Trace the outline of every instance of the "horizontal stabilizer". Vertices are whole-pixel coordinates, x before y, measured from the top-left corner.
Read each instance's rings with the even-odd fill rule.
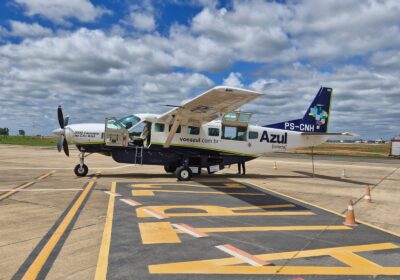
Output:
[[[347,137],[359,137],[359,135],[354,133],[346,132],[331,133],[315,132],[302,132],[301,135],[310,136],[330,136]]]

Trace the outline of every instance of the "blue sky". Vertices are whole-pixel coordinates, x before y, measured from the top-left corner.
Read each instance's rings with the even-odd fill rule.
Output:
[[[168,1],[138,1],[116,0],[109,1],[79,0],[8,0],[0,2],[0,127],[10,127],[12,134],[23,128],[28,134],[48,134],[57,127],[56,110],[58,104],[62,104],[72,123],[87,122],[102,122],[106,116],[120,116],[141,112],[162,113],[165,109],[162,104],[179,103],[214,86],[222,84],[246,88],[263,92],[266,96],[242,108],[254,112],[253,122],[262,125],[301,117],[321,85],[333,87],[334,93],[329,131],[354,131],[366,139],[385,138],[400,134],[399,92],[400,38],[400,2],[395,0],[255,1],[174,0]]]

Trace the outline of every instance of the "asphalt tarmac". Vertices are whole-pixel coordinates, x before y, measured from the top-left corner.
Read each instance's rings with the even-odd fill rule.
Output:
[[[124,165],[113,163],[110,158],[97,155],[88,158],[89,177],[76,178],[72,170],[77,161],[76,153],[72,150],[71,157],[67,158],[53,149],[7,146],[0,147],[0,279],[245,279],[400,279],[400,211],[398,205],[400,194],[400,165],[397,161],[374,162],[354,159],[350,161],[317,159],[313,175],[309,159],[276,157],[262,158],[249,163],[246,176],[237,175],[234,165],[218,174],[200,176],[189,182],[177,182],[174,176],[163,172],[162,167]],[[352,228],[343,224],[348,199],[353,199],[358,226]],[[362,201],[366,184],[371,186],[373,203],[368,205]],[[347,170],[345,178],[341,176],[343,169]]]

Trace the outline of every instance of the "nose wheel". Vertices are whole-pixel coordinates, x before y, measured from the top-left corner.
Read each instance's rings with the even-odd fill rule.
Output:
[[[76,165],[74,169],[75,174],[79,177],[83,177],[87,175],[88,171],[88,169],[87,165],[84,164],[85,152],[81,152],[79,156],[80,160],[80,164]]]
[[[79,164],[75,166],[74,171],[77,176],[82,177],[86,176],[88,172],[88,168],[87,165],[83,164],[82,166]]]

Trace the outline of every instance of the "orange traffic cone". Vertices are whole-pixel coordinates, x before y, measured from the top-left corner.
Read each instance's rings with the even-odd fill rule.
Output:
[[[369,185],[368,184],[365,190],[364,201],[364,203],[370,204],[368,203],[373,203],[372,201],[371,194],[371,190]]]
[[[277,165],[275,160],[273,167],[274,170],[277,170],[277,168],[278,170]]]
[[[357,226],[356,222],[355,221],[355,216],[354,211],[353,204],[352,200],[349,200],[348,207],[346,214],[346,217],[344,222],[343,223],[344,225],[351,226]]]

